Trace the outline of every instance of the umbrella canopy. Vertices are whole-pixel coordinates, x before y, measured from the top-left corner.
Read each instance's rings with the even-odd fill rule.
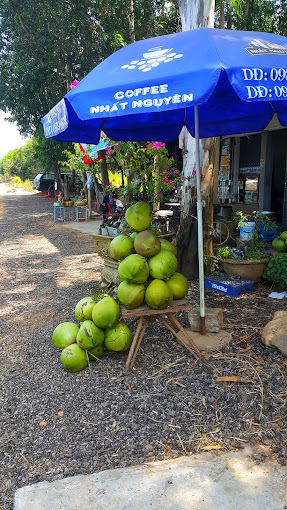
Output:
[[[203,28],[139,41],[120,49],[97,66],[42,119],[46,137],[79,142],[97,143],[101,128],[111,139],[137,141],[150,140],[175,141],[184,124],[195,137],[194,106],[198,106],[200,138],[260,131],[266,127],[276,112],[281,125],[287,125],[287,38],[269,33],[235,31]]]

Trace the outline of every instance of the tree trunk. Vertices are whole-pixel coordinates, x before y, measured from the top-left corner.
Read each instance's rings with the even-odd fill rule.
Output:
[[[103,155],[103,158],[101,162],[101,167],[102,183],[104,190],[109,188],[109,179],[107,167],[107,164],[106,157],[104,149],[103,151],[100,151],[99,154]]]
[[[243,24],[243,30],[247,30],[248,21],[249,5],[249,0],[245,0],[244,4],[243,5],[243,12],[244,10],[243,19],[244,19]]]
[[[224,0],[221,0],[219,6],[219,11],[220,15],[219,18],[219,27],[220,29],[224,29],[225,27],[225,15],[224,4]]]
[[[64,184],[61,178],[60,170],[59,167],[58,163],[55,162],[54,165],[54,175],[56,182],[57,180],[58,189],[59,191],[64,192]]]
[[[88,189],[87,191],[88,195],[88,199],[87,203],[88,207],[88,216],[89,220],[91,218],[92,210],[92,204],[91,189]]]
[[[86,171],[82,171],[82,175],[83,189],[85,198],[87,199],[87,187],[86,189],[87,176]]]
[[[179,231],[177,237],[179,267],[181,272],[188,278],[193,278],[197,276],[198,272],[197,237],[197,223],[194,217],[196,217],[196,181],[194,172],[201,170],[196,168],[195,159],[195,139],[191,137],[186,128],[183,128],[184,145],[183,150],[183,171],[184,179],[182,195],[182,204],[183,212]],[[179,0],[179,10],[181,18],[183,31],[201,27],[214,27],[214,0],[194,0],[191,2],[187,0]],[[213,182],[212,159],[214,152],[212,145],[206,140],[200,140],[200,160],[204,170],[203,172],[202,185],[204,192],[201,200],[206,200],[206,205],[203,210],[203,221],[211,225],[212,223],[213,207],[212,199],[208,198],[213,190]],[[200,122],[200,113],[199,115],[199,124]]]
[[[135,42],[135,34],[134,15],[134,9],[133,0],[130,0],[129,15],[128,13],[129,27],[130,39],[131,43]]]

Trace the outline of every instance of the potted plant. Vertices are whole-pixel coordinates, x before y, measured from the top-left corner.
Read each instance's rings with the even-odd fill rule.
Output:
[[[254,219],[256,223],[258,231],[257,236],[260,239],[269,242],[273,241],[276,238],[277,234],[277,223],[269,218],[265,215],[257,211],[253,213],[254,215]]]
[[[240,231],[240,238],[245,241],[247,241],[255,237],[256,239],[257,235],[257,228],[256,221],[251,221],[251,215],[249,214],[245,214],[241,211],[236,211],[235,215],[238,219],[238,223],[237,227]]]
[[[264,252],[264,243],[256,240],[249,240],[242,249],[237,249],[229,247],[229,246],[218,249],[216,256],[218,260],[219,266],[223,269],[225,273],[230,274],[237,275],[245,279],[253,281],[259,281],[263,274],[265,268],[269,261],[269,255]]]

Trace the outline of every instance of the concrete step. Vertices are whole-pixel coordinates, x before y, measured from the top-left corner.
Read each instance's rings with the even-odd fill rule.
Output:
[[[71,477],[50,483],[44,482],[18,489],[15,494],[13,510],[182,510],[282,510],[287,508],[287,468],[280,465],[269,456],[265,457],[265,451],[259,448],[253,449],[248,447],[243,450],[228,452],[223,451],[203,453],[166,461],[150,463],[139,466],[104,471],[93,474]]]

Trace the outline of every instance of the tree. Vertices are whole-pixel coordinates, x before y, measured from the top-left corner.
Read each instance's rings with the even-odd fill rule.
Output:
[[[74,78],[80,80],[101,61],[121,46],[130,42],[130,36],[140,39],[178,30],[179,22],[176,10],[173,5],[166,9],[165,0],[134,0],[133,5],[130,0],[119,0],[113,3],[103,0],[65,0],[58,2],[47,0],[3,0],[0,4],[0,64],[1,70],[0,93],[0,110],[12,112],[12,119],[16,121],[22,134],[36,134],[38,149],[41,153],[41,157],[49,168],[53,167],[58,177],[58,161],[64,157],[59,153],[70,146],[63,143],[58,144],[52,140],[45,140],[42,136],[41,118],[58,102],[69,89],[70,84]],[[130,16],[133,8],[133,17]]]
[[[186,277],[195,277],[197,273],[197,226],[194,220],[196,216],[196,185],[194,177],[195,172],[199,172],[200,168],[196,168],[195,157],[195,139],[191,137],[185,127],[184,132],[183,163],[184,180],[183,187],[183,212],[181,226],[178,235],[178,254],[180,269]],[[205,206],[203,212],[203,223],[211,226],[213,217],[213,193],[214,169],[216,161],[217,148],[215,139],[208,139],[206,140],[200,140],[200,158],[203,163],[202,194],[202,198],[205,202]],[[199,27],[214,27],[214,11],[215,5],[214,0],[208,0],[204,2],[197,0],[190,2],[186,0],[179,0],[178,4],[181,18],[183,31],[193,29]],[[207,239],[206,252],[211,252],[211,241],[207,234],[206,239]],[[206,233],[209,230],[207,226]]]
[[[8,177],[11,176],[19,176],[23,181],[27,179],[33,179],[43,168],[41,162],[38,158],[35,143],[32,139],[22,148],[11,151],[5,156],[3,158],[0,163],[0,170],[2,174]]]

